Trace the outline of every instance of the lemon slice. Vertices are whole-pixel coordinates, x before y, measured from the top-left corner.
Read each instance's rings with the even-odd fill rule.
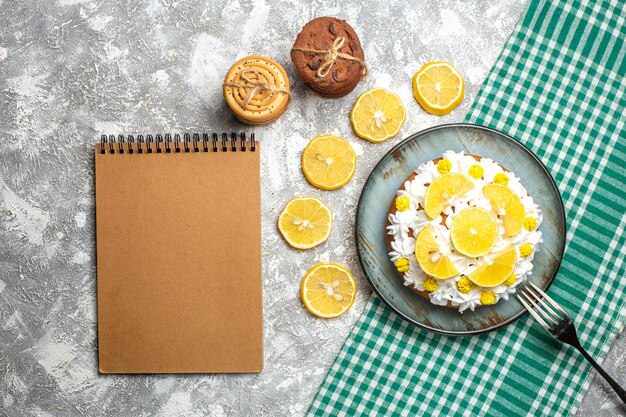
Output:
[[[455,215],[451,223],[450,232],[452,241],[456,249],[462,254],[471,257],[477,257],[482,256],[490,252],[497,240],[498,236],[498,225],[492,214],[482,208],[474,207],[470,207],[462,210]]]
[[[326,241],[331,232],[332,222],[332,215],[330,209],[321,201],[314,197],[301,197],[292,199],[286,206],[279,216],[278,223],[278,227],[285,240],[292,246],[299,249],[308,249],[316,246]]]
[[[468,275],[469,280],[482,287],[494,287],[499,285],[509,278],[513,272],[517,259],[516,251],[513,245],[510,245],[498,253],[494,258],[492,262],[487,262],[478,267],[475,271]]]
[[[430,225],[426,225],[417,236],[415,248],[415,255],[420,266],[425,273],[436,278],[445,279],[455,276],[459,273],[449,257],[442,254],[435,237],[435,229]]]
[[[349,310],[354,302],[356,294],[356,282],[349,270],[340,265],[330,263],[326,264],[318,264],[312,267],[305,275],[302,280],[301,287],[301,299],[307,310],[312,314],[321,318],[334,318],[340,316]]]
[[[413,92],[415,97],[418,102],[427,112],[437,115],[445,115],[450,113],[463,100],[464,94],[464,80],[458,71],[451,65],[445,62],[429,62],[422,67],[414,76],[413,81]]]
[[[490,203],[494,212],[503,222],[505,230],[506,236],[513,236],[521,231],[525,215],[525,210],[520,198],[507,186],[495,183],[486,185],[483,189],[483,193]]]
[[[434,219],[456,199],[470,191],[474,186],[471,180],[464,175],[455,173],[449,173],[440,176],[431,183],[428,187],[425,194],[425,203],[424,210],[429,218]]]
[[[374,88],[361,94],[356,101],[351,111],[350,118],[355,133],[362,138],[375,143],[384,141],[397,135],[406,119],[406,111],[399,96],[394,93],[382,88]]]
[[[334,190],[340,188],[348,183],[354,174],[356,167],[356,155],[351,145],[344,139],[331,135],[326,135],[313,138],[306,147],[303,152],[302,159],[302,169],[304,174],[307,179],[313,186],[326,190]]]

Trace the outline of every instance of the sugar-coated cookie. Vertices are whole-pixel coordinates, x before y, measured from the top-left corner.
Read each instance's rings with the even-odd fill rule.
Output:
[[[290,96],[290,83],[284,68],[274,60],[260,56],[248,56],[236,62],[230,69],[226,75],[223,86],[223,94],[230,108],[238,119],[244,123],[251,125],[262,125],[270,123],[279,118],[285,112]]]

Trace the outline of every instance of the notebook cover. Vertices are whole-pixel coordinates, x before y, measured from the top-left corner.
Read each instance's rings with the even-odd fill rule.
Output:
[[[100,145],[96,145],[96,216],[99,367],[101,373],[180,373],[259,372],[263,366],[263,348],[259,148],[254,152],[215,152],[119,154],[100,153]]]

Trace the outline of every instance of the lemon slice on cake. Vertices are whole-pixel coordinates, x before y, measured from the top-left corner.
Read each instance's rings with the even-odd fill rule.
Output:
[[[494,212],[503,222],[505,230],[506,236],[513,236],[520,232],[522,228],[525,215],[524,207],[519,196],[514,193],[508,186],[493,183],[486,185],[483,189],[483,193],[490,203]]]
[[[308,249],[316,246],[326,241],[331,232],[332,222],[332,215],[330,209],[321,201],[314,197],[299,197],[291,200],[280,214],[278,221],[278,227],[285,240],[292,246],[299,249]]]
[[[417,236],[415,248],[415,255],[420,266],[426,274],[439,279],[446,279],[457,275],[458,271],[451,260],[441,250],[435,236],[435,231],[432,225],[426,225]]]
[[[470,207],[462,210],[455,215],[451,223],[450,231],[451,239],[456,249],[462,254],[471,257],[477,257],[482,256],[490,252],[497,240],[498,236],[498,225],[492,214],[482,208],[476,207]]]
[[[464,96],[464,82],[460,73],[451,65],[445,62],[429,62],[422,67],[414,76],[413,81],[413,89],[414,95],[419,104],[429,113],[437,115],[445,115],[450,113],[462,100]]]
[[[313,138],[306,147],[303,152],[302,159],[302,169],[305,176],[312,185],[318,188],[326,190],[334,190],[342,187],[348,183],[354,174],[356,169],[356,155],[351,145],[345,140],[336,136],[330,135],[324,135]]]
[[[349,270],[340,265],[328,263],[329,264],[317,264],[308,271],[303,278],[301,285],[301,298],[303,303],[309,312],[318,317],[325,318],[334,318],[343,314],[348,311],[354,302],[356,294],[356,282]]]
[[[468,275],[469,280],[482,287],[495,287],[499,285],[509,278],[513,272],[517,259],[517,254],[513,245],[510,245],[496,254],[493,260],[486,262],[478,267],[478,268]]]
[[[350,114],[350,120],[356,134],[362,138],[374,143],[384,141],[397,135],[406,119],[406,111],[399,96],[398,95],[383,88],[374,88],[363,93],[359,96],[354,105]]]
[[[455,173],[449,173],[440,176],[431,183],[428,187],[425,194],[425,201],[424,210],[428,217],[432,219],[436,218],[444,210],[456,199],[470,191],[474,186],[471,180],[464,175]]]

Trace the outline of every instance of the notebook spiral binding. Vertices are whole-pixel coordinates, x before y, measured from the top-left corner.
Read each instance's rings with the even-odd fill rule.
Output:
[[[209,139],[209,133],[195,133],[184,133],[181,141],[181,134],[166,134],[146,135],[145,140],[143,135],[112,135],[101,134],[100,154],[130,153],[162,153],[219,152],[235,152],[256,151],[255,133],[250,133],[249,147],[246,146],[246,132],[231,132],[230,136],[225,132],[220,135],[213,133]]]

